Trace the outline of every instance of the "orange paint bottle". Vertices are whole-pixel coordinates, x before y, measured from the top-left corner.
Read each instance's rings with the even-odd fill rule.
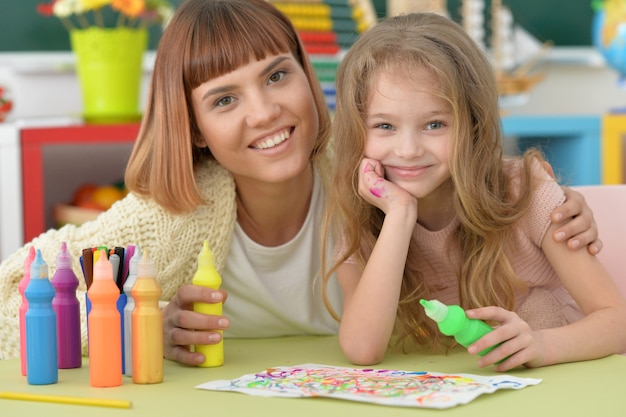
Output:
[[[106,252],[102,248],[98,260],[94,265],[93,282],[88,291],[88,296],[91,303],[91,310],[88,316],[89,340],[89,354],[90,384],[94,387],[114,387],[122,384],[121,332],[120,315],[116,305],[120,292],[113,279],[112,266],[106,257]]]
[[[159,383],[163,381],[163,332],[162,313],[159,307],[158,302],[162,291],[156,279],[155,265],[145,250],[138,264],[136,281],[132,287],[131,292],[135,305],[132,315],[132,374],[133,382],[139,384],[146,384]]]

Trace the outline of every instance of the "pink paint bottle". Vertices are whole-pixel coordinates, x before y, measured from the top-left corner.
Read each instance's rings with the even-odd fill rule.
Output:
[[[88,297],[91,303],[91,309],[88,315],[89,341],[89,355],[90,383],[92,387],[114,387],[122,384],[121,329],[121,317],[117,307],[117,301],[120,295],[119,289],[113,279],[112,265],[107,258],[105,250],[101,249],[98,261],[94,264],[93,281],[88,291]]]
[[[34,246],[30,246],[29,251],[24,263],[24,272],[23,277],[18,286],[18,289],[22,297],[22,302],[19,308],[20,345],[21,371],[23,376],[27,376],[27,365],[26,342],[26,321],[25,317],[28,309],[28,301],[25,296],[25,290],[29,283],[30,279],[30,268],[33,261],[35,259],[36,253]]]
[[[72,260],[71,256],[68,252],[66,242],[62,242],[61,251],[57,254],[56,265],[56,271],[51,280],[52,284],[55,289],[55,296],[52,303],[57,319],[57,335],[58,367],[61,369],[80,368],[82,364],[80,312],[80,305],[76,295],[76,290],[79,284],[78,279],[72,269]]]

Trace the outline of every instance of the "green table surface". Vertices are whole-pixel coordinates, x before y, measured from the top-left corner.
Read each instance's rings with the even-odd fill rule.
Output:
[[[124,376],[122,386],[111,388],[92,388],[89,384],[88,360],[84,358],[80,369],[60,370],[58,384],[39,386],[29,385],[20,372],[19,360],[0,361],[0,390],[42,394],[130,400],[133,406],[129,409],[124,409],[0,399],[0,415],[4,417],[36,416],[121,416],[133,414],[145,416],[228,416],[247,417],[278,416],[319,417],[350,416],[362,417],[373,416],[507,416],[595,416],[599,417],[626,416],[626,356],[616,355],[597,360],[532,369],[516,369],[506,373],[518,377],[541,378],[541,384],[518,390],[502,390],[480,396],[468,404],[442,410],[383,406],[328,398],[271,398],[251,396],[234,392],[220,392],[195,389],[196,385],[213,380],[234,378],[276,366],[290,366],[308,363],[353,367],[345,359],[338,346],[336,337],[287,337],[270,339],[226,339],[225,344],[225,364],[218,368],[198,368],[185,366],[165,360],[164,381],[159,384],[145,385],[133,384],[131,378]],[[384,361],[373,368],[485,375],[495,374],[491,370],[478,368],[474,357],[460,349],[446,355],[388,353]]]

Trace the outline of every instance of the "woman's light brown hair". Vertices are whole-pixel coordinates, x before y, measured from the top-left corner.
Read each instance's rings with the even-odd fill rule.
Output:
[[[319,125],[319,136],[311,158],[315,159],[325,149],[330,129],[330,118],[324,96],[314,70],[291,21],[271,4],[263,0],[187,0],[179,7],[160,40],[142,125],[126,170],[125,181],[130,191],[153,199],[168,211],[178,214],[190,212],[205,202],[197,186],[194,176],[194,168],[212,156],[203,145],[204,141],[197,127],[192,109],[191,91],[204,82],[232,71],[254,59],[260,60],[272,55],[291,53],[302,66],[309,82],[318,113]]]

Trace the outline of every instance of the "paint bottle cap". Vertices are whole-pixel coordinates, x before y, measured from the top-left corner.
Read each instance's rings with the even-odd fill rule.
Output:
[[[215,262],[214,255],[210,249],[207,239],[203,242],[203,247],[201,251],[198,256],[198,266],[201,267],[214,266]]]
[[[432,300],[428,301],[423,299],[419,303],[424,307],[426,315],[433,320],[438,323],[444,320],[448,313],[448,308],[449,307],[437,300]]]
[[[138,272],[138,267],[142,254],[139,246],[134,247],[134,252],[129,262],[128,272],[128,276],[125,282],[124,281],[123,289],[125,293],[130,294],[132,288],[136,281]]]
[[[66,242],[62,242],[61,249],[57,256],[56,263],[56,269],[72,269],[72,261],[71,257],[68,252]]]
[[[36,256],[36,251],[34,247],[35,246],[29,246],[29,251],[24,263],[24,275],[30,277],[30,275],[31,271],[30,271],[32,263],[34,260]]]
[[[41,250],[37,249],[35,258],[31,264],[30,275],[30,279],[48,279],[48,265],[44,260],[42,256]]]
[[[135,251],[129,262],[129,275],[137,275],[139,263],[142,257],[142,253],[139,247],[140,246],[136,246]]]
[[[138,267],[137,274],[138,277],[154,277],[156,274],[155,265],[153,261],[149,258],[147,252],[144,251],[143,255],[138,263]]]
[[[100,254],[98,260],[94,266],[93,271],[93,280],[113,280],[113,275],[111,262],[107,258],[106,249],[100,249]]]

